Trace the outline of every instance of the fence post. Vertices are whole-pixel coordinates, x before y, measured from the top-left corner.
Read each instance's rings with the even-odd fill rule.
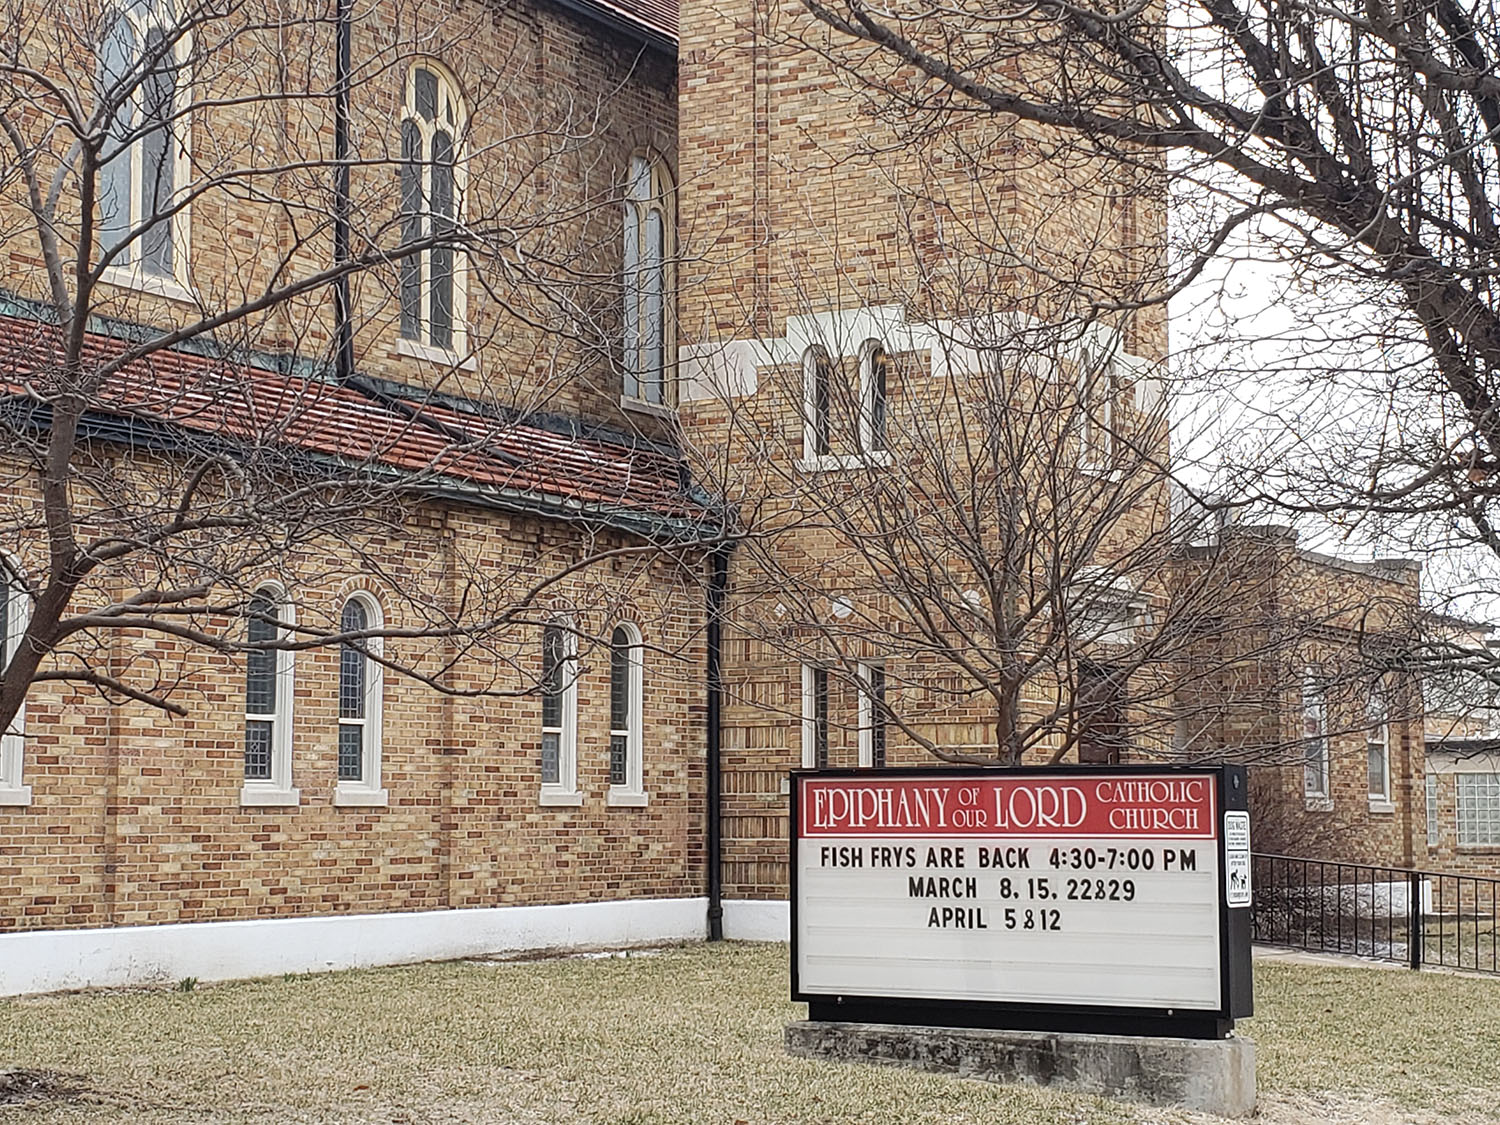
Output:
[[[1423,881],[1421,872],[1411,870],[1408,874],[1408,943],[1411,969],[1420,970],[1423,959],[1423,916],[1422,897]]]

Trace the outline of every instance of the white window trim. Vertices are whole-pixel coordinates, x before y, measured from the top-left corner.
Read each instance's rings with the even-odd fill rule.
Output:
[[[802,744],[801,751],[802,769],[816,769],[816,746],[818,735],[818,723],[816,709],[816,678],[819,672],[826,674],[828,670],[821,666],[803,663],[802,668],[802,700],[801,717]],[[825,730],[825,737],[832,733]]]
[[[453,245],[453,270],[452,347],[431,344],[431,248],[418,254],[422,341],[402,336],[398,320],[397,353],[464,370],[477,370],[477,362],[468,349],[467,294],[468,256],[459,245]],[[436,119],[441,117],[443,86],[447,86],[458,113],[452,126],[454,215],[452,220],[456,229],[464,226],[467,197],[467,140],[468,108],[456,78],[447,67],[431,58],[418,58],[408,67],[398,128],[403,128],[410,119],[421,134],[424,155],[431,152],[440,121],[427,122],[416,109],[416,75],[420,69],[434,73],[439,85]],[[423,203],[431,200],[431,171],[423,173]],[[430,234],[431,214],[425,211],[424,237]],[[398,223],[404,215],[398,202]],[[398,153],[402,141],[398,134]]]
[[[570,619],[558,617],[548,622],[546,628],[558,628],[563,632],[563,667],[566,671],[566,681],[563,688],[561,706],[561,721],[558,757],[558,783],[539,782],[538,804],[545,806],[581,806],[582,796],[577,787],[578,642],[574,624]]]
[[[1391,794],[1392,790],[1391,764],[1391,733],[1388,715],[1383,699],[1377,696],[1371,699],[1368,719],[1375,723],[1366,733],[1366,773],[1368,790],[1368,760],[1370,750],[1379,744],[1383,760],[1384,792],[1366,792],[1371,812],[1386,813],[1394,812]]]
[[[888,383],[885,389],[885,424],[881,435],[882,449],[874,449],[874,357],[877,352],[885,352],[888,375],[890,367],[890,356],[882,341],[874,338],[868,340],[861,346],[859,370],[860,376],[859,449],[867,463],[890,463],[889,446],[889,419],[890,389]]]
[[[0,806],[24,807],[32,804],[32,788],[24,783],[25,705],[23,701],[10,727],[0,738]],[[0,555],[0,581],[6,581],[9,587],[6,609],[5,636],[6,642],[0,661],[8,665],[30,620],[30,600],[27,592],[16,576],[19,572],[9,558]]]
[[[872,662],[859,663],[858,668],[859,683],[858,687],[859,763],[860,768],[874,768],[874,729],[878,717],[884,726],[884,719],[877,714],[875,697],[871,689],[874,671],[885,672],[884,662]],[[888,765],[889,746],[887,741],[887,761]],[[887,726],[886,735],[888,741],[889,731]]]
[[[373,637],[366,640],[365,673],[362,766],[363,778],[359,781],[336,780],[333,804],[338,807],[386,807],[389,803],[389,792],[382,784],[382,754],[384,694],[383,665],[371,657],[383,654],[383,638]],[[360,603],[366,614],[368,630],[384,628],[383,612],[377,600],[365,592],[356,592],[345,600]],[[340,719],[337,724],[341,728],[347,720]],[[337,760],[337,742],[334,755]]]
[[[1317,669],[1305,669],[1301,687],[1300,725],[1299,740],[1303,750],[1302,774],[1305,805],[1309,811],[1331,811],[1333,806],[1330,785],[1330,749],[1328,740],[1327,707],[1326,692],[1316,683]],[[1308,788],[1308,747],[1307,724],[1316,712],[1319,728],[1317,737],[1321,742],[1321,751],[1319,789]]]
[[[294,700],[294,654],[288,650],[276,650],[277,709],[272,716],[272,732],[271,777],[267,779],[243,779],[240,791],[240,805],[244,807],[289,807],[300,805],[300,790],[292,786],[292,735]],[[296,621],[295,609],[284,587],[277,583],[264,583],[255,590],[255,594],[267,593],[275,604],[277,620],[282,624],[280,636],[286,636]],[[243,721],[250,716],[242,712],[242,745],[243,741]]]
[[[171,277],[145,272],[140,258],[141,232],[131,242],[132,259],[127,263],[108,265],[99,275],[103,283],[197,305],[201,304],[200,296],[191,289],[189,263],[192,202],[187,202],[171,216],[172,270]],[[179,78],[176,91],[187,99],[181,111],[175,103],[170,137],[175,146],[173,174],[173,201],[190,193],[189,181],[192,171],[192,119],[193,77],[188,60],[192,58],[192,34],[186,31],[176,38],[174,49]],[[163,29],[170,35],[176,29],[170,20],[160,18],[153,4],[120,4],[113,12],[129,23],[137,42],[137,56],[132,69],[138,69],[150,30]],[[142,163],[140,151],[143,137],[132,142],[130,186],[127,226],[133,232],[144,218],[140,213]],[[132,110],[132,128],[137,127]],[[103,231],[96,229],[96,240]]]
[[[449,349],[400,336],[397,338],[396,353],[402,357],[418,359],[445,368],[454,368],[466,371],[476,371],[478,367],[477,355],[472,352],[461,354],[456,349]],[[455,314],[455,344],[459,335],[456,312]],[[457,268],[455,264],[455,284],[457,280]],[[455,251],[456,259],[463,256]]]
[[[634,623],[622,622],[617,627],[625,630],[629,636],[628,645],[629,660],[627,689],[628,723],[625,733],[627,738],[627,782],[623,785],[610,784],[606,797],[606,803],[611,806],[626,807],[645,807],[649,802],[649,795],[645,792],[643,783],[644,707],[644,646],[642,632]],[[611,739],[618,732],[611,727],[610,733]]]

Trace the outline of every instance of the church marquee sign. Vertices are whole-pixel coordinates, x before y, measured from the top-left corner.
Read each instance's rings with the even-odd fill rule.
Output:
[[[1242,766],[1068,768],[989,770],[930,769],[797,772],[793,777],[791,861],[793,999],[808,1002],[812,1019],[1220,1038],[1251,1011],[1249,932],[1249,826]]]

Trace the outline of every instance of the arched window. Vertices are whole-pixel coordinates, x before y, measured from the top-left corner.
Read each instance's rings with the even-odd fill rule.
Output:
[[[615,627],[610,642],[611,663],[609,768],[610,784],[607,801],[613,805],[644,804],[643,769],[643,648],[640,631],[636,626],[626,623]]]
[[[347,639],[340,647],[338,752],[338,782],[335,794],[335,805],[385,805],[388,794],[381,786],[381,751],[383,708],[383,668],[373,657],[381,653],[380,637]],[[378,604],[366,594],[355,594],[343,605],[339,626],[340,634],[358,634],[380,629],[383,623]]]
[[[183,62],[186,40],[174,26],[166,4],[136,3],[107,19],[97,53],[97,95],[102,106],[111,109],[98,182],[99,251],[110,256],[109,266],[152,277],[181,280],[185,276],[186,210],[171,214],[186,176],[188,121],[180,116],[186,83]]]
[[[296,805],[300,795],[291,785],[291,731],[293,672],[293,658],[289,650],[267,647],[287,636],[286,626],[292,623],[291,607],[281,587],[267,584],[256,591],[248,606],[246,627],[246,670],[244,782],[241,792],[242,805]]]
[[[29,595],[13,569],[5,560],[0,559],[0,667],[7,668],[15,655],[29,622],[31,605]],[[24,703],[0,739],[0,805],[30,805],[31,789],[23,783],[25,712]]]
[[[452,235],[461,221],[463,193],[462,139],[466,121],[462,102],[453,79],[433,63],[422,63],[412,68],[407,79],[401,128],[401,215],[403,244]],[[465,333],[466,296],[454,246],[438,245],[401,259],[400,306],[400,336],[407,341],[447,353],[461,349]]]
[[[1320,668],[1310,666],[1304,670],[1301,688],[1302,736],[1304,763],[1304,794],[1309,807],[1316,807],[1332,801],[1329,780],[1329,758],[1326,693]]]
[[[577,658],[576,637],[568,622],[559,621],[544,627],[542,641],[542,670],[540,686],[542,704],[540,781],[540,804],[576,805],[582,803],[577,788],[576,752],[577,734]]]
[[[832,430],[831,421],[833,366],[829,352],[815,344],[803,353],[804,397],[804,458],[810,462],[830,455],[832,451]]]
[[[673,233],[668,179],[661,162],[638,153],[630,159],[624,196],[623,272],[623,307],[624,399],[659,406],[672,406],[672,390],[669,379],[672,326],[672,285],[670,258]]]
[[[890,362],[885,347],[877,340],[868,340],[861,349],[861,393],[860,448],[867,453],[884,452],[887,448],[887,399]]]

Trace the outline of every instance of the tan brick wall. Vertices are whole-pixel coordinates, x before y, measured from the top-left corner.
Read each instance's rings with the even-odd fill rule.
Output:
[[[389,671],[385,679],[382,783],[389,792],[388,808],[336,808],[338,651],[303,651],[295,657],[292,782],[302,793],[297,808],[242,808],[245,671],[236,660],[129,633],[114,642],[184,678],[173,698],[190,709],[176,720],[136,704],[112,707],[95,696],[39,684],[27,702],[25,780],[34,790],[30,808],[0,807],[0,930],[604,900],[704,893],[702,603],[694,578],[663,558],[645,573],[611,574],[607,566],[588,569],[548,593],[547,607],[576,606],[579,629],[605,642],[615,621],[633,620],[644,635],[644,808],[608,806],[609,664],[603,643],[580,642],[578,697],[578,809],[539,805],[540,700],[533,690],[540,670],[540,629],[517,624],[484,648],[465,655],[443,642],[390,640],[385,652],[430,676],[457,659],[443,681],[454,689],[497,694],[455,697]],[[380,600],[391,628],[412,624],[400,593],[426,593],[440,600],[457,587],[441,536],[419,523],[405,534],[362,545],[395,560],[380,579],[337,577],[331,564],[309,585],[286,576],[301,621],[333,619],[352,588],[368,590]],[[446,514],[447,530],[497,573],[582,553],[582,538],[562,526],[459,507]]]

